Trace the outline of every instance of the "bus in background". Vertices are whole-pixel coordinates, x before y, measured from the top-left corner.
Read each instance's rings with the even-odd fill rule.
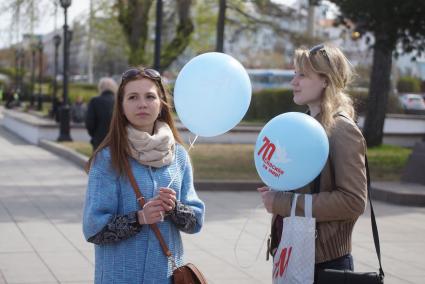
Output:
[[[247,69],[247,72],[250,78],[252,86],[254,92],[266,89],[293,89],[290,83],[294,76],[294,70],[280,69]]]

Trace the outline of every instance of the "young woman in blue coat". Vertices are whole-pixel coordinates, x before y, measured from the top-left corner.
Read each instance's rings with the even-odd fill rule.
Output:
[[[180,232],[195,233],[200,231],[204,218],[204,204],[198,197],[193,184],[193,176],[191,163],[188,154],[181,144],[181,140],[172,118],[170,104],[160,74],[153,69],[135,68],[124,72],[118,91],[109,133],[88,162],[89,177],[83,216],[83,229],[86,240],[95,244],[95,283],[141,283],[145,284],[162,283],[171,283],[172,266],[163,252],[159,242],[149,224],[157,224],[178,266],[183,264],[183,248]],[[131,169],[142,194],[148,202],[141,209],[126,173],[126,163]]]

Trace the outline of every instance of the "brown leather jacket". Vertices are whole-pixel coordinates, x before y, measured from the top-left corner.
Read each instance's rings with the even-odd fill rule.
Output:
[[[366,144],[361,132],[353,121],[343,116],[337,116],[335,125],[328,134],[329,142],[329,158],[321,173],[320,186],[320,193],[313,195],[313,215],[316,219],[316,228],[317,232],[316,243],[316,263],[328,261],[350,253],[352,248],[352,242],[351,238],[354,225],[358,218],[365,211],[367,200],[367,186],[365,160]],[[293,192],[280,192],[275,195],[272,212],[284,217],[289,216]],[[298,197],[296,211],[297,215],[302,216],[304,209],[304,196]],[[313,182],[295,192],[299,193],[312,193]],[[271,221],[273,225],[276,214]],[[332,178],[332,168],[335,179]],[[320,116],[315,119],[321,120]]]

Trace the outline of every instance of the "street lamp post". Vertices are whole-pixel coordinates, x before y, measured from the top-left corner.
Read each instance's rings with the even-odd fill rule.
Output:
[[[40,38],[38,43],[39,59],[39,70],[38,87],[39,87],[37,99],[37,110],[40,111],[42,110],[43,99],[42,94],[42,85],[43,67],[43,44],[41,38]]]
[[[18,47],[15,51],[15,88],[17,93],[20,94],[21,90],[22,80],[23,73],[24,51],[21,49],[23,48]]]
[[[155,69],[160,72],[161,67],[160,64],[161,47],[161,43],[162,23],[162,0],[157,0],[156,13],[156,25],[155,32],[156,30],[155,41],[154,64],[154,69]]]
[[[20,53],[19,46],[16,50],[15,48],[15,86],[18,86],[19,82],[19,75],[20,59]]]
[[[223,53],[224,51],[224,43],[225,17],[226,9],[227,3],[226,5],[226,0],[219,0],[219,12],[217,24],[217,29],[216,48],[216,52],[220,52]]]
[[[68,64],[69,56],[68,52],[69,46],[68,35],[67,14],[67,10],[70,6],[73,0],[60,0],[60,4],[64,10],[64,25],[63,27],[64,33],[63,37],[64,41],[63,47],[64,45],[63,70],[63,104],[61,108],[60,117],[60,132],[59,136],[57,140],[60,141],[72,141],[70,134],[70,108],[68,100],[68,76],[69,68]]]
[[[20,61],[20,62],[18,66],[19,72],[19,74],[17,88],[18,95],[21,95],[23,86],[24,67],[25,59],[25,53],[23,48],[20,48],[19,51],[20,57],[19,55]]]
[[[57,83],[58,63],[58,49],[61,42],[61,38],[60,35],[56,34],[53,39],[55,48],[54,57],[54,71],[53,88],[52,105],[51,114],[52,118],[56,118],[58,110],[58,106],[57,91],[58,88]]]
[[[34,89],[35,83],[35,68],[36,62],[35,64],[36,58],[36,46],[34,42],[33,43],[33,38],[31,38],[31,54],[32,58],[31,73],[31,86],[30,103],[30,107],[32,108],[34,107],[35,99]]]

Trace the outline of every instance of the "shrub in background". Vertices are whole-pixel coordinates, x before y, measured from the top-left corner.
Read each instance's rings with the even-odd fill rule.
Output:
[[[88,103],[91,97],[98,95],[97,85],[92,84],[76,83],[72,83],[74,84],[69,84],[68,91],[68,98],[70,103],[72,104],[75,100],[77,96],[82,96],[84,102]],[[58,93],[57,91],[58,96],[62,96],[63,92],[61,84],[59,87],[58,85]]]
[[[421,83],[420,79],[414,77],[408,76],[403,76],[402,78],[401,76],[397,83],[397,89],[399,93],[417,93],[421,91]]]
[[[292,90],[284,89],[277,89],[275,90],[265,90],[253,93],[250,106],[247,113],[244,118],[245,121],[251,121],[266,122],[278,115],[283,113],[292,111],[305,112],[308,107],[296,105],[293,101],[293,95]],[[358,115],[363,115],[366,113],[368,100],[368,90],[350,90],[347,92],[353,100],[354,106]],[[400,106],[397,96],[390,94],[387,106],[387,113],[401,113],[403,112]]]
[[[348,93],[351,97],[353,100],[355,109],[357,114],[360,115],[365,115],[366,111],[367,111],[368,101],[368,91],[359,91],[351,90],[353,91],[348,91]],[[386,111],[388,112],[386,113],[403,113],[403,111],[397,96],[394,94],[390,94],[388,98],[387,107]]]
[[[264,90],[254,93],[253,93],[250,106],[246,115],[245,114],[244,120],[251,121],[256,121],[267,122],[272,118],[276,116],[285,112],[295,111],[304,112],[307,110],[306,107],[296,105],[293,101],[293,97],[292,90],[284,89],[274,89],[272,90]]]

